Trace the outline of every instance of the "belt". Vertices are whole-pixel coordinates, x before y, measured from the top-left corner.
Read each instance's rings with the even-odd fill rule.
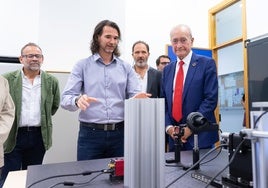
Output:
[[[121,121],[123,122],[108,124],[101,124],[93,123],[81,122],[81,125],[84,126],[85,126],[99,130],[110,131],[112,131],[123,127],[124,125],[124,121]]]
[[[19,130],[22,131],[27,131],[28,132],[33,131],[37,131],[41,129],[41,126],[22,126],[24,127],[19,127]]]

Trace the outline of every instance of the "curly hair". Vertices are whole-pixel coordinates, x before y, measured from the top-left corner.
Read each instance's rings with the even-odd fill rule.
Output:
[[[94,31],[90,46],[90,51],[91,49],[92,54],[98,53],[100,46],[99,47],[98,36],[100,36],[102,34],[104,26],[109,26],[117,30],[118,34],[118,38],[120,41],[121,37],[121,33],[120,30],[118,26],[115,22],[108,20],[104,20],[100,22],[96,25]],[[114,55],[119,56],[120,56],[120,52],[117,46],[114,51]]]

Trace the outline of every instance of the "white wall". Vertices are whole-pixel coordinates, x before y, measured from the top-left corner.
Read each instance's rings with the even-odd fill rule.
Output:
[[[79,59],[90,55],[89,44],[93,29],[98,22],[103,19],[111,19],[118,23],[122,32],[122,40],[120,47],[122,53],[121,57],[132,64],[131,48],[133,43],[138,40],[145,40],[150,46],[151,55],[149,59],[151,65],[155,67],[155,59],[161,54],[166,53],[166,44],[169,44],[169,33],[171,28],[177,24],[181,23],[185,23],[191,26],[193,34],[195,38],[194,46],[208,48],[208,9],[222,1],[219,0],[190,0],[186,1],[182,0],[121,0],[115,0],[111,1],[103,0],[94,1],[82,0],[0,0],[0,22],[1,26],[0,35],[0,56],[18,56],[23,45],[30,41],[38,43],[43,49],[45,56],[44,69],[52,71],[70,71],[74,63]],[[259,0],[257,4],[254,0],[246,0],[247,20],[247,38],[251,38],[268,33],[268,25],[264,23],[268,13],[266,9],[268,2],[265,0]]]
[[[0,0],[0,56],[8,56],[15,57],[20,55],[20,51],[21,47],[30,41],[38,42],[39,28],[38,30],[39,20],[39,0],[23,0],[25,1],[17,0]]]
[[[20,54],[20,48],[25,44],[30,41],[38,43],[44,51],[45,59],[42,69],[53,71],[71,71],[74,64],[78,59],[86,57],[90,54],[89,45],[94,27],[101,19],[110,19],[118,23],[122,33],[122,42],[120,43],[121,57],[132,64],[131,48],[133,43],[138,40],[144,40],[149,44],[151,49],[150,64],[155,67],[155,59],[160,55],[166,53],[166,44],[169,44],[169,32],[172,27],[180,23],[188,23],[192,28],[195,39],[194,46],[208,48],[208,9],[221,1],[209,0],[198,1],[196,0],[189,1],[177,0],[150,0],[146,1],[138,0],[134,1],[130,0],[115,0],[111,1],[103,0],[94,1],[82,0],[28,0],[24,1],[16,0],[0,0],[0,23],[4,24],[0,37],[0,55],[17,56]]]
[[[38,43],[42,47],[45,57],[43,69],[53,71],[70,71],[77,60],[90,55],[89,45],[95,25],[102,19],[110,19],[118,23],[122,33],[122,40],[120,47],[122,54],[122,58],[132,64],[131,50],[132,44],[138,40],[145,40],[150,46],[151,55],[149,59],[151,65],[155,67],[155,59],[160,55],[166,53],[166,44],[169,44],[169,33],[172,27],[180,23],[185,23],[191,26],[193,34],[195,38],[194,46],[208,48],[208,10],[221,1],[219,0],[147,0],[101,0],[95,1],[83,0],[0,0],[0,56],[18,56],[23,45],[30,41]],[[65,133],[70,133],[72,126],[76,134],[78,126],[77,114],[72,113],[72,123],[67,122],[59,118],[65,113],[61,111],[54,119],[53,147],[46,155],[46,163],[76,160],[75,155],[76,151],[75,149],[77,138],[77,134],[68,137]],[[252,38],[264,34],[268,32],[268,26],[264,20],[268,16],[268,12],[264,9],[268,3],[264,0],[259,0],[257,4],[254,0],[247,0],[247,28],[248,38]],[[67,117],[70,118],[71,113],[65,111]],[[58,143],[66,143],[64,146]]]
[[[266,0],[257,0],[259,1],[253,0],[246,0],[246,6],[247,18],[246,17],[247,24],[247,38],[249,39],[263,35],[268,33],[268,24],[266,24],[268,13],[267,9],[268,3],[268,1]]]
[[[46,62],[43,67],[48,70],[67,71],[71,71],[73,66],[79,59],[87,57],[91,53],[89,47],[90,42],[94,28],[98,22],[105,19],[109,19],[115,21],[119,26],[123,34],[125,19],[125,0],[114,0],[110,1],[104,0],[93,1],[89,0],[40,0],[40,14],[39,37],[39,43],[46,51],[45,55],[46,57]]]
[[[126,47],[127,51],[125,55],[126,59],[133,63],[131,53],[133,43],[138,40],[145,40],[149,45],[151,54],[149,60],[150,64],[155,67],[155,61],[158,56],[166,53],[166,44],[170,44],[169,32],[176,25],[182,23],[189,25],[192,29],[193,37],[195,38],[194,45],[196,47],[208,48],[208,9],[217,4],[221,0],[204,0],[200,1],[196,0],[187,1],[183,0],[151,0],[147,1],[141,0],[127,0],[126,7],[126,21],[127,19],[126,28]]]

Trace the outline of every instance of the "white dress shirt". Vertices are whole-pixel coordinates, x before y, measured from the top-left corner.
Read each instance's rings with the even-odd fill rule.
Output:
[[[40,126],[41,120],[41,76],[39,75],[34,78],[33,85],[24,74],[22,70],[22,103],[21,110],[20,127],[29,126]]]

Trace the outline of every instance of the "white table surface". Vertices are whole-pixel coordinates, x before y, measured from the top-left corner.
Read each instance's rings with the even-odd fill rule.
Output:
[[[21,170],[19,171],[13,171],[9,172],[7,177],[3,186],[3,188],[25,188],[26,184],[27,170]]]

